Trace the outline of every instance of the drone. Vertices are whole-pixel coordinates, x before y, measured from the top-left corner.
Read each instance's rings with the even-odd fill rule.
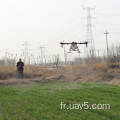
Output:
[[[70,44],[71,45],[68,53],[71,53],[71,51],[78,51],[79,54],[80,52],[80,51],[78,47],[78,44],[86,44],[86,48],[88,44],[88,42],[82,42],[84,43],[79,42],[81,43],[74,42],[68,43],[60,42],[62,48],[64,44],[65,45],[69,45]]]

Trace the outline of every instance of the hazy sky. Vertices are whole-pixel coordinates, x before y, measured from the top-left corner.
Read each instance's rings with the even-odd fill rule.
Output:
[[[96,6],[94,11],[91,12],[93,17],[95,17],[96,18],[92,20],[93,26],[94,24],[93,31],[93,35],[95,43],[96,50],[101,50],[101,55],[103,51],[106,47],[105,37],[104,33],[106,29],[111,33],[108,35],[109,45],[110,47],[112,44],[117,45],[115,44],[120,44],[120,0],[4,0],[0,2],[0,53],[2,57],[5,53],[6,48],[11,54],[15,54],[19,53],[20,56],[22,53],[21,49],[23,49],[23,41],[30,41],[29,44],[29,48],[33,50],[28,52],[31,53],[38,54],[40,51],[39,47],[45,45],[46,49],[46,54],[53,54],[51,55],[58,54],[63,54],[63,50],[60,46],[59,42],[64,40],[66,42],[76,41],[77,42],[82,42],[86,40],[86,27],[82,27],[87,24],[86,23],[86,19],[83,18],[87,15],[85,10],[84,12],[81,6],[88,7],[88,6],[92,7]],[[80,48],[80,49],[83,53],[84,49],[85,48],[81,47]],[[70,48],[66,47],[66,51],[70,50],[68,49]],[[68,55],[69,58],[72,55]]]

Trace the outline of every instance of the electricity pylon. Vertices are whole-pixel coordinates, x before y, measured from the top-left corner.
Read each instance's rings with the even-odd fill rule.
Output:
[[[24,62],[25,63],[27,64],[28,62],[29,57],[28,54],[29,56],[28,50],[29,52],[28,46],[31,45],[27,43],[30,41],[24,41],[24,45],[23,43],[24,49],[21,50],[23,50]]]
[[[87,11],[87,26],[86,24],[87,28],[86,37],[86,42],[88,42],[89,43],[88,48],[85,48],[84,55],[84,56],[88,57],[91,56],[95,56],[95,46],[93,37],[92,28],[93,26],[91,20],[93,17],[91,15],[91,11],[96,9],[94,8],[96,7],[90,8],[92,7],[82,7],[84,8],[82,9]]]

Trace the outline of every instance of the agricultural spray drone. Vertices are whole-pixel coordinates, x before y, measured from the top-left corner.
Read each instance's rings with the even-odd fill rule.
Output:
[[[67,45],[71,44],[70,48],[68,53],[71,53],[71,51],[78,51],[79,54],[80,52],[80,51],[78,47],[78,44],[86,44],[86,48],[88,43],[89,42],[85,42],[81,43],[82,42],[78,43],[76,42],[68,43],[60,42],[62,48],[64,46],[62,45]]]

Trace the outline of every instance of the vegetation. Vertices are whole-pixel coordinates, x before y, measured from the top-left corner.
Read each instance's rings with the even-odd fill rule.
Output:
[[[15,66],[15,60],[7,60],[8,64],[5,63],[5,59],[0,61],[0,120],[57,120],[55,119],[62,120],[97,120],[95,119],[102,120],[120,120],[120,100],[119,102],[120,94],[120,63],[119,46],[114,53],[111,49],[108,56],[103,58],[90,57],[85,59],[79,60],[75,62],[64,65],[60,61],[59,55],[54,57],[54,62],[50,65],[43,66],[35,65],[25,65],[24,70],[24,79],[20,80],[16,79],[17,77],[17,69]],[[76,104],[84,104],[84,102],[88,102],[89,106],[91,108],[92,104],[110,104],[110,109],[86,109],[84,107],[81,109],[61,109],[61,102],[67,105],[67,108],[71,103],[71,105]]]
[[[89,62],[89,64],[82,63],[70,64],[66,66],[62,66],[60,65],[54,68],[49,69],[49,66],[40,66],[26,65],[24,69],[24,77],[25,79],[34,80],[36,79],[42,81],[40,80],[44,80],[48,79],[48,77],[54,77],[58,78],[54,80],[56,80],[58,79],[63,81],[70,82],[90,82],[106,83],[111,84],[120,85],[120,63],[110,63],[106,61],[102,61],[100,62]],[[12,82],[11,81],[12,79],[16,79],[17,77],[17,69],[16,67],[4,66],[5,67],[0,67],[0,79],[3,81],[0,81],[0,84],[4,84],[2,83],[6,81],[5,80]],[[59,77],[60,75],[60,79]]]
[[[49,81],[45,82],[41,81],[41,82],[36,81],[38,82],[33,82],[30,84],[24,84],[12,85],[1,87],[0,88],[0,97],[1,95],[0,104],[0,120],[53,120],[57,120],[55,119],[64,120],[97,120],[95,119],[102,120],[119,120],[120,118],[120,100],[119,102],[120,94],[120,86],[111,85],[103,84],[80,83],[79,82],[75,83],[65,83],[58,81]],[[89,105],[96,104],[110,104],[110,109],[95,109],[97,110],[89,109],[88,110],[82,109],[72,109],[74,110],[66,109],[61,109],[60,103],[63,102],[67,104],[67,105],[72,104],[78,103],[82,104],[84,102],[88,102]]]

